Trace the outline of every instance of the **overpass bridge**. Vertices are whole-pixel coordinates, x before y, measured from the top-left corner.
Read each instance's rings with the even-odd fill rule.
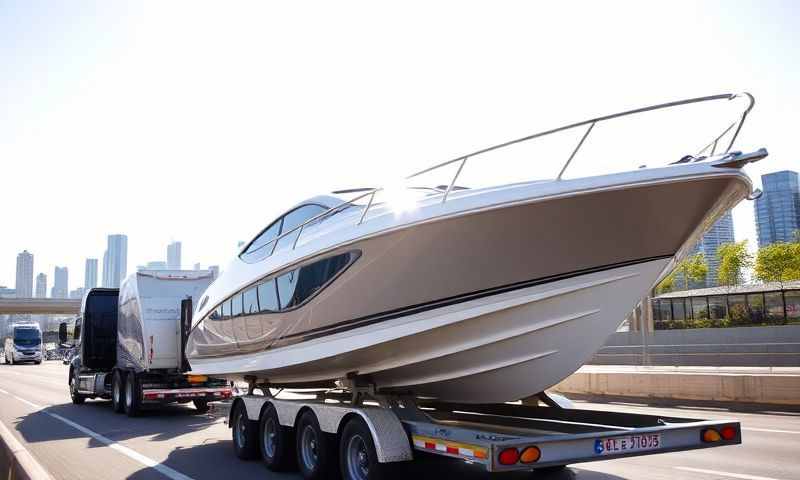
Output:
[[[0,301],[0,315],[7,314],[53,314],[76,315],[80,312],[81,300],[77,299],[30,298],[11,298],[13,299],[2,298]]]

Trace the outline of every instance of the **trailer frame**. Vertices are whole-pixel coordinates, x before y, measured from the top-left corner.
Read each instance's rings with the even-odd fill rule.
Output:
[[[413,460],[417,452],[453,458],[483,467],[488,472],[497,472],[562,467],[569,464],[738,444],[742,442],[740,422],[729,420],[707,420],[570,408],[563,408],[564,401],[542,392],[536,405],[517,403],[493,404],[461,404],[419,399],[406,395],[378,395],[368,391],[333,390],[285,398],[283,392],[273,394],[268,387],[257,388],[251,387],[247,394],[234,398],[227,421],[236,442],[238,424],[234,416],[242,405],[253,428],[260,423],[269,406],[273,406],[282,428],[293,431],[305,412],[312,412],[322,432],[329,436],[338,451],[345,449],[342,433],[348,422],[357,417],[369,427],[377,462],[381,464]],[[347,467],[342,465],[342,474],[347,479]],[[297,450],[298,464],[302,458]]]

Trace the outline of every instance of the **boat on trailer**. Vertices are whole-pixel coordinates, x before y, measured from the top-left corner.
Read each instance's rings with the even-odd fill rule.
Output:
[[[406,190],[403,205],[380,200],[387,191],[377,187],[318,196],[298,204],[256,235],[198,301],[186,350],[193,372],[272,386],[325,388],[359,382],[385,393],[405,393],[452,402],[490,403],[515,400],[545,391],[584,365],[658,280],[669,271],[716,220],[742,200],[757,195],[743,167],[768,155],[764,148],[747,154],[732,149],[754,100],[749,94],[724,94],[667,103],[595,118],[528,136],[464,155],[411,175],[408,181],[440,168],[457,168],[448,185]],[[563,175],[596,124],[664,108],[742,98],[748,103],[740,116],[698,153],[661,167],[570,179]],[[584,133],[556,178],[471,189],[457,186],[461,171],[487,153],[559,132],[582,128]]]

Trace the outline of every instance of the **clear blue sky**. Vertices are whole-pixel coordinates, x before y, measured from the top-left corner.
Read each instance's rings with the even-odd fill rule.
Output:
[[[749,90],[757,96],[757,107],[741,135],[740,149],[768,147],[772,156],[749,170],[758,185],[762,172],[800,168],[796,149],[800,46],[800,3],[792,2],[534,3],[408,2],[379,6],[374,3],[293,3],[115,2],[45,2],[0,0],[0,170],[3,219],[0,240],[0,285],[14,286],[16,254],[26,248],[35,254],[35,273],[46,272],[51,286],[55,264],[70,267],[70,289],[82,284],[84,258],[102,258],[107,233],[129,235],[129,267],[165,257],[169,240],[183,240],[184,263],[223,264],[233,256],[238,240],[245,240],[283,210],[309,196],[336,188],[370,185],[480,147],[570,121],[652,103],[722,92]],[[653,128],[634,122],[623,135],[598,127],[570,173],[588,174],[624,158],[628,167],[672,161],[678,154],[691,153],[717,129],[694,118],[675,127]],[[567,153],[551,150],[500,169],[484,164],[471,171],[472,175],[520,174],[515,180],[549,176]],[[734,211],[737,237],[755,242],[752,204],[744,203]]]

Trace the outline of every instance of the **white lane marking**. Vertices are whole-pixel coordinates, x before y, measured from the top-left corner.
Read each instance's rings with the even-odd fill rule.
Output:
[[[745,431],[750,431],[763,432],[772,433],[795,434],[800,434],[800,431],[781,430],[775,429],[752,428],[750,427],[744,428],[743,426],[742,430]]]
[[[56,419],[104,444],[110,448],[146,466],[154,469],[173,480],[193,480],[192,477],[187,476],[161,463],[151,459],[98,433],[68,419],[58,414],[50,412],[44,410],[44,406],[38,405],[25,399],[7,392],[3,391],[3,393],[7,394],[20,401]]]
[[[9,392],[6,391],[2,389],[0,389],[0,393],[2,393],[8,395],[9,395]]]
[[[744,474],[734,473],[721,471],[702,469],[687,467],[672,467],[678,470],[687,471],[697,473],[720,476],[745,480],[780,480],[772,477],[768,477]]]

